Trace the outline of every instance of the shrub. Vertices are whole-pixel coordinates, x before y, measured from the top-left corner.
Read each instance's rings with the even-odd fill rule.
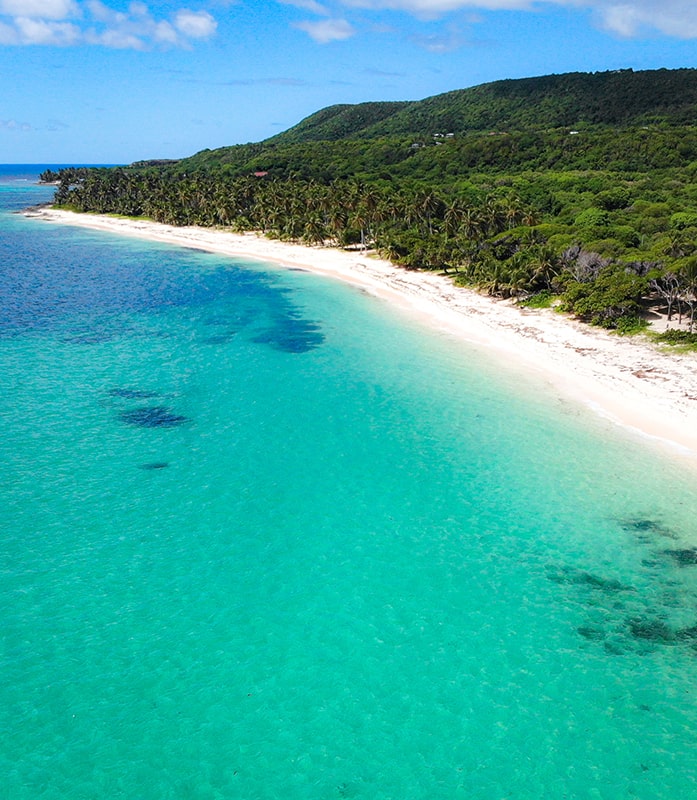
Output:
[[[697,227],[697,212],[676,212],[670,216],[670,227],[677,230],[683,230],[690,228]]]
[[[579,227],[586,228],[599,228],[606,227],[610,222],[610,217],[607,211],[601,208],[591,207],[581,212],[576,218],[574,224]]]
[[[633,335],[645,331],[648,327],[648,322],[644,319],[640,317],[630,316],[625,316],[618,319],[615,329],[619,335]]]
[[[567,283],[563,298],[564,308],[586,322],[610,329],[629,329],[636,325],[641,313],[641,299],[648,287],[648,279],[627,271],[621,264],[610,264],[600,270],[595,281],[589,282],[581,282],[574,280]]]
[[[617,188],[601,192],[597,195],[596,202],[600,208],[610,211],[626,208],[630,202],[630,193],[625,187],[618,187]]]
[[[548,240],[553,236],[561,234],[568,234],[572,230],[570,226],[558,223],[542,223],[534,226],[532,229],[535,233],[544,240]]]
[[[690,332],[680,329],[668,329],[668,330],[655,334],[653,338],[659,342],[673,346],[682,345],[697,350],[697,332]]]
[[[530,308],[549,308],[551,307],[554,296],[549,290],[543,290],[523,300],[519,301],[518,305]]]

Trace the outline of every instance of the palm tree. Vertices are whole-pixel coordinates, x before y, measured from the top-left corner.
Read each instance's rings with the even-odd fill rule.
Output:
[[[494,235],[502,232],[506,229],[508,219],[504,205],[498,197],[490,196],[485,203],[483,211],[483,218],[485,223],[487,234]]]
[[[314,212],[307,219],[304,225],[302,237],[303,241],[312,244],[323,244],[327,236],[327,231],[320,213]]]
[[[466,205],[459,199],[455,199],[446,205],[444,217],[445,231],[447,236],[456,236],[462,222],[464,216],[468,209]]]
[[[520,215],[520,210],[518,205],[512,197],[507,197],[502,203],[502,213],[506,222],[506,226],[509,230],[514,228],[517,226]]]
[[[552,291],[552,281],[560,274],[562,267],[562,262],[560,257],[555,250],[547,245],[542,244],[532,250],[532,257],[530,263],[532,269],[531,286],[533,290],[541,285],[545,290]]]
[[[484,230],[484,223],[480,211],[470,206],[465,209],[461,219],[462,225],[462,230],[469,239],[479,240]]]
[[[687,256],[692,248],[692,242],[684,230],[674,230],[669,232],[663,244],[662,251],[671,258],[681,258]]]
[[[443,204],[439,197],[433,191],[419,191],[415,198],[415,210],[417,220],[425,222],[428,230],[429,235],[433,235],[433,218],[437,215]]]

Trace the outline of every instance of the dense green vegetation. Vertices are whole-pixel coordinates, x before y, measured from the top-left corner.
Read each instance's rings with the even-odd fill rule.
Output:
[[[500,297],[514,297],[531,305],[556,304],[584,321],[629,333],[642,327],[648,305],[659,307],[673,319],[693,322],[697,298],[697,129],[691,124],[697,113],[697,70],[640,72],[625,71],[590,75],[579,74],[494,83],[413,103],[374,103],[326,108],[285,133],[264,142],[203,152],[177,162],[140,162],[129,167],[97,170],[66,170],[43,178],[59,181],[55,202],[82,211],[146,216],[165,223],[229,227],[235,230],[258,230],[282,239],[370,248],[406,267],[451,272],[456,281]],[[695,334],[689,332],[674,342],[688,346]]]
[[[540,130],[564,127],[580,129],[587,126],[636,127],[660,124],[680,125],[691,124],[697,116],[697,71],[691,69],[640,71],[624,70],[596,73],[576,73],[494,82],[467,89],[454,91],[410,103],[366,103],[353,106],[334,106],[311,115],[296,126],[273,138],[269,142],[325,141],[345,138],[358,139],[373,139],[385,136],[419,136],[447,133],[463,134],[473,132]]]

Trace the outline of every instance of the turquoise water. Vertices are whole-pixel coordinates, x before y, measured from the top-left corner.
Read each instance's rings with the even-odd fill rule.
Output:
[[[1,214],[0,449],[4,475],[0,513],[0,730],[0,797],[16,800],[91,798],[323,798],[527,798],[696,799],[697,664],[697,494],[694,477],[622,432],[551,395],[549,389],[352,288],[302,273]],[[42,200],[51,191],[0,176],[0,204],[11,209]]]

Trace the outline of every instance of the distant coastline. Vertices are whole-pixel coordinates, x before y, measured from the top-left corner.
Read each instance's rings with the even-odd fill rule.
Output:
[[[594,409],[597,413],[659,444],[667,451],[697,465],[697,356],[661,352],[639,338],[625,339],[576,322],[549,309],[528,310],[454,286],[446,277],[432,273],[408,271],[362,253],[284,243],[255,234],[239,234],[197,227],[177,227],[143,220],[69,212],[43,206],[26,210],[27,217],[196,248],[227,255],[250,258],[308,270],[356,285],[418,316],[424,323],[495,353],[500,358],[537,373],[561,394]]]

